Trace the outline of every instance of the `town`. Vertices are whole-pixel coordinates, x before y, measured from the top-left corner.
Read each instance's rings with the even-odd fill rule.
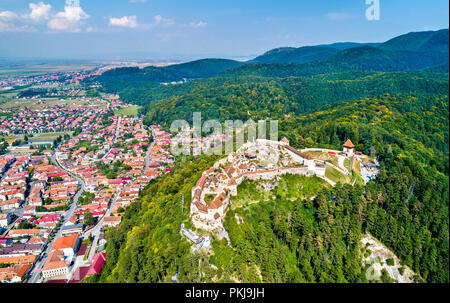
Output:
[[[161,175],[170,172],[174,159],[170,152],[171,135],[158,125],[145,126],[138,115],[124,115],[117,111],[128,106],[120,101],[119,96],[105,94],[102,98],[76,97],[72,93],[67,99],[47,104],[45,99],[33,98],[38,107],[21,106],[14,114],[1,116],[0,134],[8,138],[6,152],[0,156],[0,282],[55,283],[72,283],[81,281],[84,277],[99,273],[105,261],[106,230],[110,228],[117,228],[127,207],[138,198],[140,192],[147,183]]]

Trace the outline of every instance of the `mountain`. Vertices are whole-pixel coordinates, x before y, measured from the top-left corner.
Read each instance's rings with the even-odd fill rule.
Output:
[[[447,61],[446,63],[439,65],[435,66],[425,69],[423,70],[427,72],[442,73],[449,73],[449,62]]]
[[[272,49],[252,60],[245,62],[223,59],[205,59],[162,67],[154,67],[150,66],[143,69],[133,68],[124,68],[119,71],[115,70],[104,73],[98,80],[107,86],[126,87],[126,82],[133,83],[140,82],[142,86],[149,87],[161,82],[179,81],[183,79],[194,79],[218,76],[260,76],[269,77],[306,76],[317,74],[341,72],[355,70],[382,71],[421,70],[438,66],[444,65],[440,70],[445,70],[445,64],[448,61],[448,51],[449,45],[448,28],[436,31],[414,32],[399,36],[382,43],[364,43],[344,42],[325,45],[300,47],[299,48],[287,47]],[[114,85],[109,85],[112,81]]]
[[[100,82],[121,81],[126,81],[135,82],[139,81],[164,82],[178,81],[184,78],[189,79],[213,77],[219,73],[228,69],[242,65],[242,62],[225,59],[203,59],[184,63],[160,67],[149,66],[142,69],[135,67],[120,68],[111,70],[106,72],[100,76]]]
[[[382,43],[365,43],[347,42],[336,42],[338,43],[327,44],[317,45],[323,47],[327,47],[334,48],[340,50],[344,50],[350,48],[364,46],[369,46],[376,47],[380,45]]]
[[[346,48],[341,51],[328,47],[287,48],[272,50],[250,62],[250,65],[245,65],[225,71],[221,76],[242,76],[247,75],[269,77],[308,76],[319,74],[340,72],[356,70],[363,71],[382,71],[387,72],[409,70],[420,70],[440,66],[440,71],[445,70],[445,64],[448,60],[449,51],[448,28],[443,30],[411,33],[394,38],[384,43],[351,47],[355,44],[349,43],[338,44],[336,46]],[[294,57],[297,52],[303,56]],[[304,59],[302,64],[297,58]],[[322,58],[316,60],[312,58]],[[313,61],[308,62],[309,58]]]
[[[443,73],[448,72],[448,28],[443,30],[411,33],[394,38],[380,44],[376,43],[355,43],[351,42],[335,43],[325,46],[312,46],[296,48],[288,47],[273,49],[254,59],[246,62],[222,59],[206,59],[162,67],[130,68],[123,68],[109,71],[94,80],[100,81],[106,91],[120,94],[125,101],[137,103],[144,106],[154,101],[185,94],[204,85],[210,86],[209,80],[198,84],[192,82],[196,79],[215,79],[211,82],[217,82],[219,86],[224,82],[223,78],[254,78],[263,77],[267,78],[310,77],[320,75],[357,71],[370,71],[389,72],[413,70],[418,70]],[[179,81],[185,79],[192,80],[182,85],[161,86],[161,82]]]
[[[397,51],[404,51],[427,52],[443,52],[448,53],[449,45],[449,29],[443,29],[441,30],[435,31],[413,32],[396,37],[385,42],[379,45],[379,48],[386,50]]]
[[[230,120],[267,119],[283,119],[286,115],[295,116],[320,110],[343,101],[353,100],[357,98],[378,96],[389,93],[406,94],[424,94],[437,93],[442,95],[448,93],[448,80],[445,74],[431,74],[417,71],[388,73],[351,71],[351,72],[316,75],[312,77],[272,77],[262,78],[240,77],[236,79],[232,77],[223,77],[221,81],[213,82],[200,80],[188,91],[144,105],[147,113],[145,120],[152,123],[169,126],[172,121],[181,119],[191,121],[193,112],[201,110],[204,120],[216,119],[220,121]]]
[[[335,48],[328,47],[310,46],[305,46],[307,47],[293,48],[287,47],[274,49],[267,52],[262,55],[257,57],[247,63],[281,63],[279,64],[288,63],[301,63],[327,59],[339,51]]]
[[[444,63],[448,57],[448,49],[449,45],[448,34],[448,29],[444,29],[437,31],[414,32],[399,36],[382,43],[366,43],[344,42],[314,46],[309,46],[297,48],[287,47],[273,49],[254,59],[247,62],[251,64],[266,63],[274,63],[278,64],[293,63],[303,63],[322,60],[326,60],[330,62],[343,63],[350,64],[352,69],[362,69],[390,71],[414,69],[420,69]]]
[[[434,51],[426,51],[422,52],[406,50],[391,50],[367,46],[361,46],[344,50],[329,58],[327,62],[340,63],[344,63],[350,65],[352,69],[363,70],[391,71],[410,70],[414,70],[421,69],[437,65],[442,64],[448,60],[448,52]]]
[[[243,62],[225,59],[203,59],[195,61],[167,66],[160,68],[164,71],[185,78],[205,78],[214,76],[221,72],[244,64]]]

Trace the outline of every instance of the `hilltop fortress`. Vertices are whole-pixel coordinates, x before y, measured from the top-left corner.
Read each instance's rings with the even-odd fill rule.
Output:
[[[291,147],[288,140],[285,138],[280,141],[274,141],[262,139],[258,139],[254,142],[250,142],[243,145],[236,153],[232,152],[227,158],[224,158],[215,163],[213,167],[204,172],[198,182],[192,189],[192,198],[190,214],[194,225],[198,228],[208,231],[219,231],[222,227],[222,219],[230,202],[230,196],[237,196],[237,187],[244,179],[257,180],[261,179],[266,180],[271,179],[277,176],[287,174],[297,174],[309,176],[316,175],[325,179],[325,165],[319,161],[315,160]]]
[[[216,162],[210,169],[206,170],[193,188],[190,213],[194,226],[209,232],[222,232],[222,220],[230,203],[230,198],[237,195],[237,188],[245,179],[254,180],[270,180],[280,175],[291,174],[310,176],[316,176],[325,180],[333,186],[335,182],[326,177],[326,167],[330,166],[341,174],[350,175],[349,170],[344,167],[344,160],[349,159],[352,167],[355,160],[362,161],[354,154],[354,146],[349,139],[343,146],[343,151],[308,149],[300,151],[290,146],[288,139],[284,138],[280,141],[261,139],[244,144],[235,152],[230,153],[227,157]],[[317,152],[331,154],[338,160],[334,166],[330,161],[314,158],[311,154]]]

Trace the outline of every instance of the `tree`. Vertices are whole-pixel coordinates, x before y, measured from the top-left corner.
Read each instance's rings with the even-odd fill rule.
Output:
[[[84,224],[88,226],[90,226],[94,224],[95,222],[94,223],[94,218],[91,212],[88,212],[84,214]]]

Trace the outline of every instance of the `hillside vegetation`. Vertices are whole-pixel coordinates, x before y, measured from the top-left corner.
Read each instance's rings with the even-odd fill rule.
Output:
[[[206,67],[202,76],[175,66],[182,74],[197,78],[184,84],[164,86],[157,82],[179,80],[171,68],[160,68],[115,70],[99,78],[106,90],[120,93],[122,98],[142,106],[146,124],[162,124],[167,130],[173,120],[185,119],[191,123],[193,111],[200,111],[203,119],[236,120],[275,119],[279,121],[279,138],[287,137],[294,148],[315,147],[341,149],[344,141],[350,138],[359,152],[378,157],[381,167],[377,180],[365,184],[322,186],[317,181],[285,176],[271,192],[261,190],[257,183],[247,182],[240,185],[235,208],[229,210],[223,224],[229,234],[230,244],[213,236],[211,254],[191,254],[189,241],[179,233],[181,222],[191,229],[188,212],[192,188],[202,173],[216,161],[218,157],[206,156],[179,158],[172,172],[151,182],[142,193],[139,200],[130,205],[119,228],[108,232],[106,264],[100,276],[95,276],[91,281],[110,282],[167,282],[178,272],[178,282],[366,282],[360,239],[368,232],[388,248],[424,282],[449,282],[449,129],[448,30],[434,32],[410,33],[380,44],[356,45],[350,43],[336,44],[329,57],[310,62],[288,63],[290,54],[300,60],[318,55],[293,48],[273,50],[264,55],[268,63],[198,62],[193,65],[218,64],[221,68]],[[183,194],[185,203],[183,214],[180,208]]]
[[[274,199],[231,210],[226,216],[225,227],[229,233],[232,247],[226,245],[226,240],[213,240],[214,255],[190,254],[188,241],[178,233],[181,222],[189,217],[187,213],[181,214],[181,195],[185,194],[185,204],[190,202],[190,190],[203,171],[215,162],[213,157],[199,157],[180,162],[171,174],[149,185],[143,193],[142,198],[128,209],[124,220],[119,229],[108,233],[107,262],[100,281],[115,282],[167,282],[178,268],[180,282],[232,281],[257,282],[365,282],[365,277],[358,240],[368,231],[391,249],[403,262],[428,282],[444,282],[448,281],[448,148],[448,96],[419,98],[398,95],[364,99],[336,106],[331,109],[282,121],[283,132],[291,134],[293,145],[327,146],[339,148],[342,137],[350,137],[360,151],[370,153],[370,147],[374,145],[382,166],[378,180],[363,186],[339,185],[331,189],[324,187],[317,191],[315,200],[292,199],[290,182],[299,182],[292,178],[287,185],[273,190]],[[238,224],[235,214],[241,217],[245,223]],[[403,131],[401,125],[408,125],[407,131]],[[446,134],[440,139],[435,139],[439,134]]]

